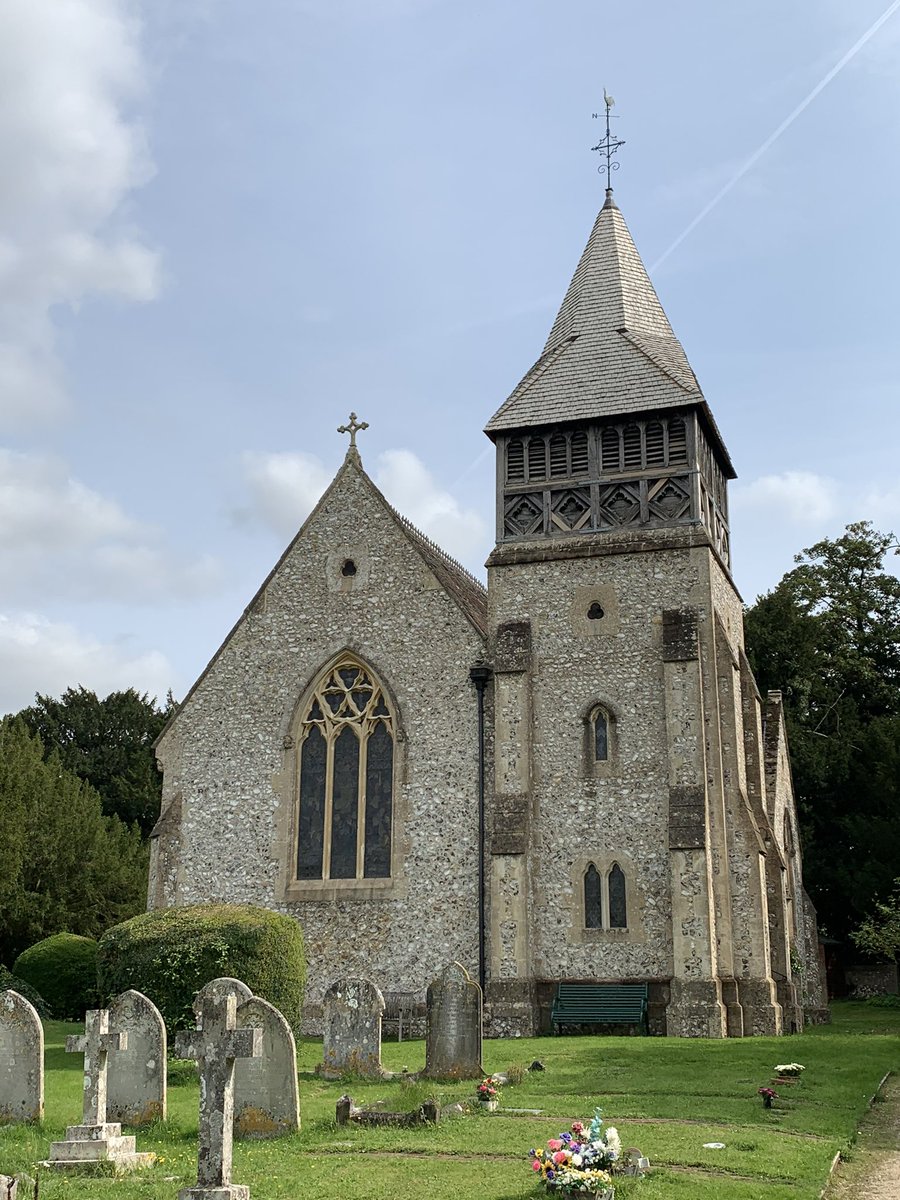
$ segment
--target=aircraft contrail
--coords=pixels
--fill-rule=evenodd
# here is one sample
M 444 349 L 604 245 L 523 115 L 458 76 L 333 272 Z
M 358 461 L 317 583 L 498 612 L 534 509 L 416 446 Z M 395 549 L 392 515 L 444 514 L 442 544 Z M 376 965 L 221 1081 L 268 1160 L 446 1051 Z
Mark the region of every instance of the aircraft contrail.
M 649 270 L 650 276 L 661 265 L 782 135 L 839 73 L 856 55 L 900 7 L 900 0 L 894 0 L 889 6 L 769 136 L 693 219 L 682 232 L 652 265 Z

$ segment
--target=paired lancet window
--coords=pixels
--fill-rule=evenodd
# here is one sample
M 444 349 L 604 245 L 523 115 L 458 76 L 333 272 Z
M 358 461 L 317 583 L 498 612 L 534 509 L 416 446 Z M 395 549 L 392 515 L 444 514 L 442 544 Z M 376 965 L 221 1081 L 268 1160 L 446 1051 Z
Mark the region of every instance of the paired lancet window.
M 625 875 L 618 863 L 614 862 L 607 872 L 602 874 L 593 863 L 589 864 L 583 878 L 584 896 L 584 924 L 586 929 L 627 929 L 627 904 Z
M 298 880 L 384 878 L 390 877 L 394 758 L 394 717 L 383 691 L 371 670 L 355 659 L 346 656 L 324 674 L 314 688 L 301 722 L 299 748 L 299 801 L 297 873 Z

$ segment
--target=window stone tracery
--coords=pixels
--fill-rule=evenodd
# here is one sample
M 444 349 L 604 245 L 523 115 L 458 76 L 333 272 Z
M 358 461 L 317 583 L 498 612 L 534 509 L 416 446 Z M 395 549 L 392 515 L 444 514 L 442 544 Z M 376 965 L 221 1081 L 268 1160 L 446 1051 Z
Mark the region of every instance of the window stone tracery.
M 298 797 L 299 801 L 296 876 L 299 881 L 390 878 L 395 722 L 383 690 L 371 670 L 349 655 L 323 673 L 314 688 L 300 725 L 298 756 Z

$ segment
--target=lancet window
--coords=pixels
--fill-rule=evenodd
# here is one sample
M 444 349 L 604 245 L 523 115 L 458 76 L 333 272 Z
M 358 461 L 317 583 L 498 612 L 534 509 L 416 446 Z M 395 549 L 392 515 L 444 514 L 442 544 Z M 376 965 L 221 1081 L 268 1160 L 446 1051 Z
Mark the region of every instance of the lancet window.
M 298 880 L 382 878 L 390 877 L 395 720 L 383 691 L 371 670 L 355 659 L 347 656 L 326 672 L 316 684 L 301 723 L 299 747 L 299 801 L 297 873 Z
M 617 862 L 613 862 L 607 871 L 601 873 L 593 862 L 588 865 L 583 878 L 584 900 L 584 925 L 586 929 L 623 930 L 627 928 L 627 890 L 625 873 Z
M 608 762 L 610 755 L 610 718 L 605 709 L 599 706 L 592 711 L 590 720 L 591 734 L 591 740 L 594 762 Z

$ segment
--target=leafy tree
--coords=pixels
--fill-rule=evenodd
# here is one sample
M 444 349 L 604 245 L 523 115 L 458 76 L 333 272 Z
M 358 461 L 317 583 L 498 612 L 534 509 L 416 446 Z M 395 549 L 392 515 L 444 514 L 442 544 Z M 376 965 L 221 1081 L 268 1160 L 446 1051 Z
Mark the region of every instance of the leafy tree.
M 100 796 L 77 776 L 64 769 L 56 753 L 45 759 L 42 743 L 18 718 L 6 718 L 0 724 L 0 959 L 10 964 L 17 954 L 47 936 L 62 931 L 96 937 L 108 927 L 142 910 L 146 895 L 147 852 L 138 830 L 103 814 Z
M 762 691 L 777 687 L 783 692 L 795 787 L 804 841 L 804 875 L 824 929 L 835 936 L 844 936 L 870 912 L 877 896 L 886 894 L 900 871 L 900 579 L 884 569 L 885 558 L 898 547 L 893 535 L 877 532 L 868 521 L 848 525 L 842 537 L 822 540 L 795 557 L 797 566 L 746 612 L 747 651 Z
M 853 940 L 863 952 L 874 957 L 889 959 L 896 958 L 900 951 L 900 877 L 894 881 L 894 890 L 887 900 L 876 904 L 874 913 L 851 934 Z
M 34 704 L 18 714 L 32 732 L 40 737 L 48 756 L 56 751 L 63 766 L 91 784 L 101 796 L 105 815 L 118 817 L 128 823 L 137 822 L 146 837 L 160 813 L 161 778 L 154 762 L 153 744 L 175 707 L 170 693 L 162 710 L 147 696 L 132 689 L 112 693 L 101 701 L 93 691 L 80 687 L 68 689 L 59 700 L 38 694 Z

